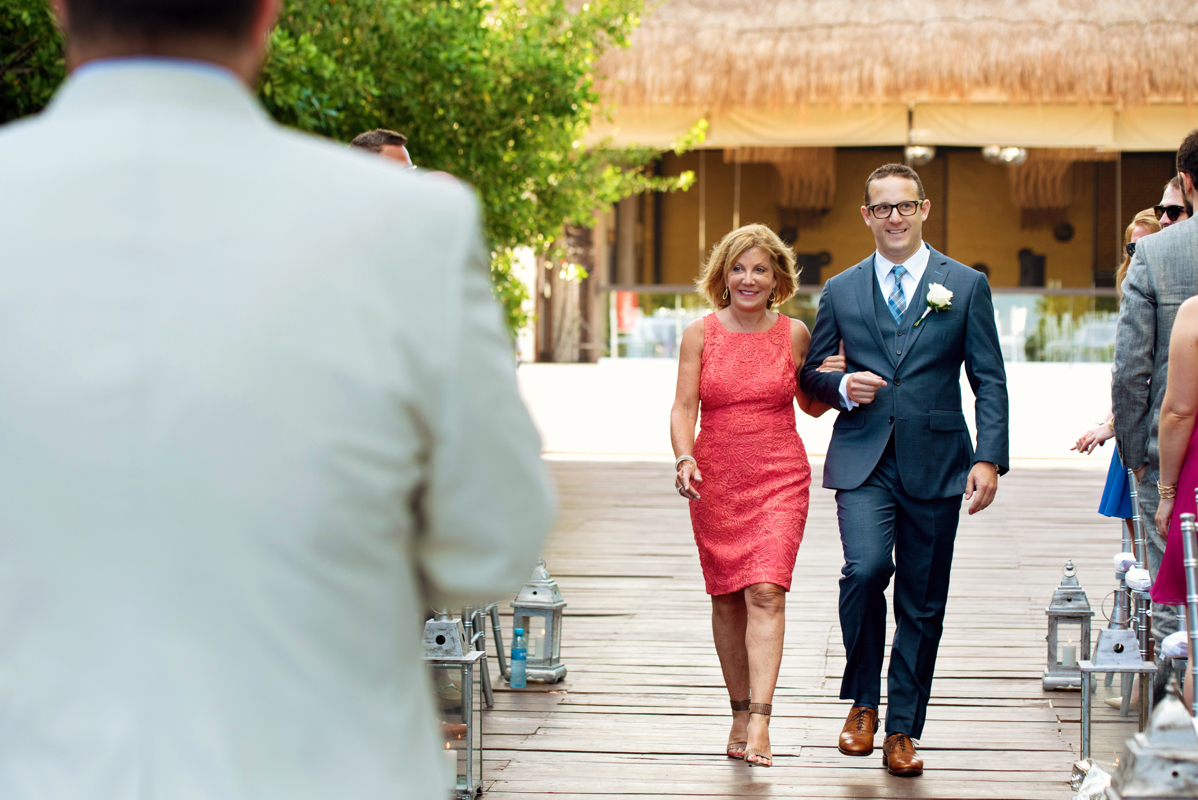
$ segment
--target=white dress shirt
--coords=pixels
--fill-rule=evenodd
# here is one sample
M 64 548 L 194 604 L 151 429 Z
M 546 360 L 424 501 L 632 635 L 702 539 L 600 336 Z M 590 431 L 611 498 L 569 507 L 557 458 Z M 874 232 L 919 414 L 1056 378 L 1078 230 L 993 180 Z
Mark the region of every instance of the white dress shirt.
M 906 261 L 901 264 L 906 268 L 901 280 L 901 284 L 908 309 L 930 259 L 930 250 L 921 240 L 919 249 Z M 879 251 L 875 251 L 875 274 L 884 298 L 888 298 L 894 287 L 895 276 L 893 270 L 896 263 L 883 256 Z M 847 388 L 849 373 L 845 373 L 839 385 L 839 393 L 847 411 L 859 405 L 849 398 Z

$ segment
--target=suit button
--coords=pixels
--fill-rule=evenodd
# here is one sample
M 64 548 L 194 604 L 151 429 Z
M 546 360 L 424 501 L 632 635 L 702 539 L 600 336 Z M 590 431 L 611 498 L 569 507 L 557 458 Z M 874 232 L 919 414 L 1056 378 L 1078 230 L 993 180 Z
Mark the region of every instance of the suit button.
M 903 336 L 904 334 L 904 332 L 903 331 L 899 331 L 898 334 L 898 336 Z
M 894 380 L 894 384 L 895 386 L 899 386 L 901 383 L 900 379 L 895 378 Z
M 894 419 L 896 419 L 892 416 L 890 416 L 889 419 L 889 423 L 892 424 L 894 423 Z
M 902 351 L 901 350 L 897 350 L 896 353 L 897 355 L 901 355 L 902 353 Z

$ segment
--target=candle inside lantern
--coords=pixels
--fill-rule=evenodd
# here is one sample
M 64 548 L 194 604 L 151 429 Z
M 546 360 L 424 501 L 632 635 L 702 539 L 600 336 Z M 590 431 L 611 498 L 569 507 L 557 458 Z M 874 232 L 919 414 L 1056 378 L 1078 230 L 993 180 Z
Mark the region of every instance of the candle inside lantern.
M 1062 666 L 1071 667 L 1075 667 L 1078 665 L 1077 654 L 1077 646 L 1070 642 L 1070 643 L 1061 646 L 1061 658 L 1060 662 Z
M 455 788 L 457 784 L 458 776 L 458 762 L 457 751 L 452 749 L 449 742 L 446 742 L 446 748 L 443 752 L 443 770 L 450 787 Z

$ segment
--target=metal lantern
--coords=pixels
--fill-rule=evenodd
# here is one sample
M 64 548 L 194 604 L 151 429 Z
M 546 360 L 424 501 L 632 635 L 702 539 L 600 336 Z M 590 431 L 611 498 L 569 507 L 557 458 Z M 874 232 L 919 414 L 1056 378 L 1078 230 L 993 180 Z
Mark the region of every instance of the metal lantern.
M 1198 728 L 1180 698 L 1176 679 L 1170 681 L 1169 689 L 1153 713 L 1147 731 L 1135 734 L 1127 743 L 1107 793 L 1108 800 L 1163 800 L 1167 798 L 1198 798 Z
M 1079 660 L 1088 660 L 1090 655 L 1090 633 L 1091 619 L 1094 615 L 1084 591 L 1076 579 L 1076 571 L 1070 559 L 1064 567 L 1062 581 L 1055 591 L 1051 603 L 1045 610 L 1048 617 L 1047 652 L 1047 667 L 1043 675 L 1042 685 L 1045 690 L 1081 689 L 1081 674 L 1078 664 Z
M 1099 631 L 1093 661 L 1084 659 L 1079 662 L 1082 694 L 1080 711 L 1082 760 L 1088 762 L 1091 757 L 1092 743 L 1092 727 L 1095 716 L 1094 700 L 1106 700 L 1101 694 L 1108 694 L 1105 688 L 1096 694 L 1097 685 L 1093 678 L 1094 673 L 1130 675 L 1151 675 L 1156 672 L 1155 663 L 1141 661 L 1137 633 L 1129 629 L 1111 628 Z M 1128 693 L 1121 690 L 1109 693 L 1120 698 L 1120 708 L 1116 711 L 1103 702 L 1097 705 L 1099 722 L 1107 733 L 1098 738 L 1109 747 L 1112 741 L 1121 741 L 1133 731 L 1123 729 L 1132 722 L 1128 718 Z
M 481 793 L 482 751 L 481 696 L 482 688 L 481 663 L 486 651 L 472 650 L 460 619 L 451 618 L 446 612 L 440 611 L 426 623 L 423 638 L 425 662 L 432 668 L 437 707 L 444 746 L 439 765 L 453 789 L 452 796 L 461 800 L 469 800 Z
M 527 642 L 527 680 L 555 683 L 563 679 L 567 671 L 560 658 L 562 611 L 566 606 L 557 584 L 548 573 L 544 561 L 539 559 L 532 576 L 512 603 L 514 628 L 523 628 Z M 507 674 L 510 681 L 510 669 Z

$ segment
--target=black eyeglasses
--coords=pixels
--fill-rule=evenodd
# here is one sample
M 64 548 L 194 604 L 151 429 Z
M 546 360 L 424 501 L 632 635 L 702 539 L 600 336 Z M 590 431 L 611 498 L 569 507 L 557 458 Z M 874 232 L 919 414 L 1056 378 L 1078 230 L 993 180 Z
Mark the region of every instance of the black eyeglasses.
M 920 208 L 920 202 L 914 201 L 903 201 L 895 205 L 883 203 L 866 207 L 877 219 L 886 219 L 890 217 L 893 210 L 897 209 L 900 215 L 906 217 L 914 215 Z
M 1125 249 L 1128 257 L 1133 257 L 1136 249 L 1136 242 L 1132 241 L 1134 242 L 1129 242 L 1125 245 Z
M 1153 208 L 1157 221 L 1161 220 L 1166 214 L 1171 222 L 1177 222 L 1182 213 L 1186 210 L 1183 205 L 1174 205 L 1164 206 L 1158 205 Z

